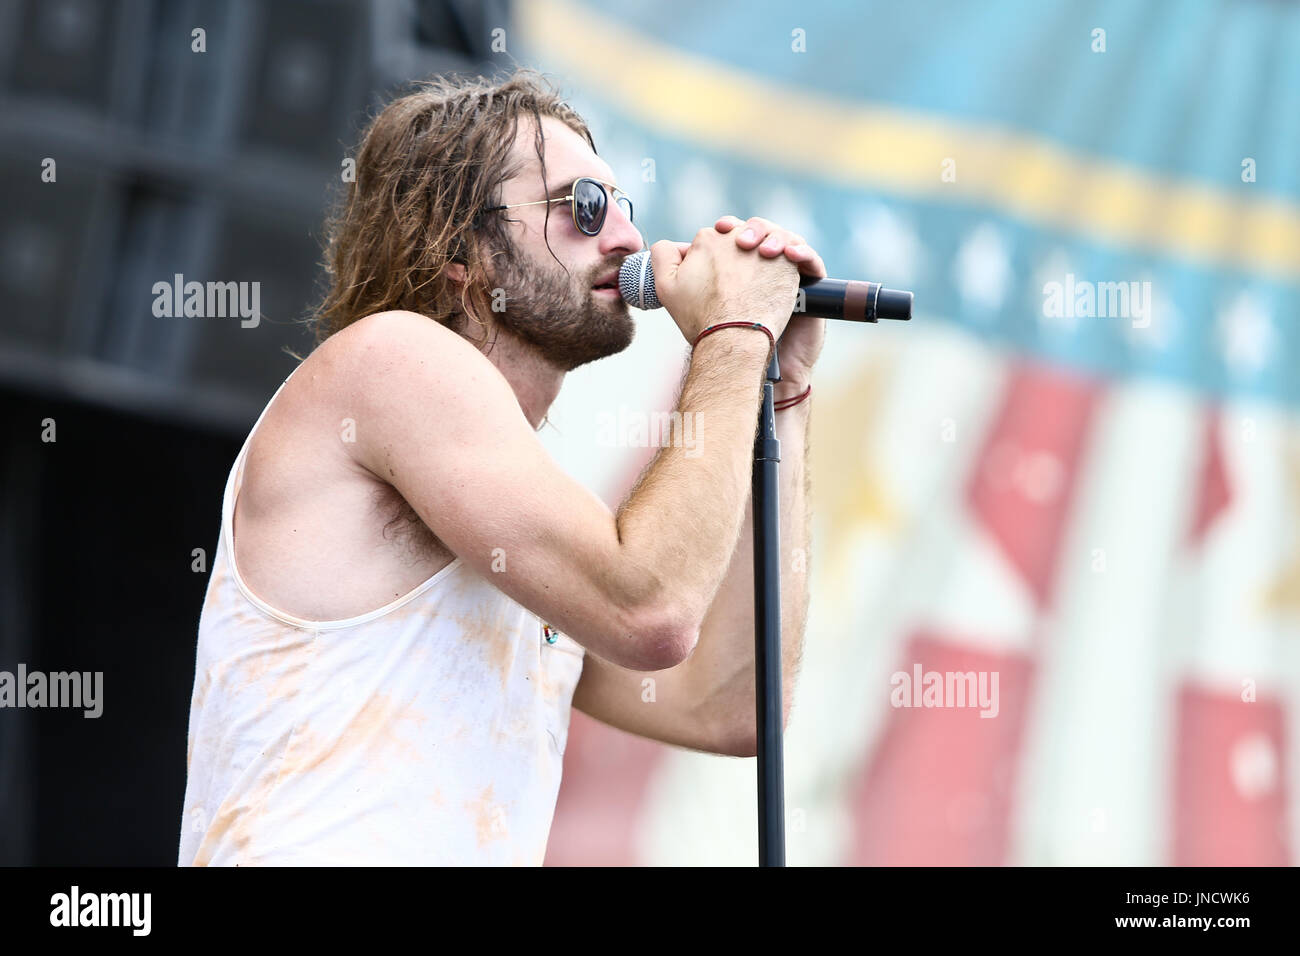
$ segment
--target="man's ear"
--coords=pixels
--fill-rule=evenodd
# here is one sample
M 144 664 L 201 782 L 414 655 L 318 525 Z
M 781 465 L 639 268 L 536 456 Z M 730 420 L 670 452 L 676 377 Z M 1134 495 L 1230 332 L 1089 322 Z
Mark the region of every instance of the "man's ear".
M 453 282 L 462 283 L 465 281 L 466 273 L 466 268 L 464 264 L 460 262 L 453 261 L 446 266 L 446 274 Z

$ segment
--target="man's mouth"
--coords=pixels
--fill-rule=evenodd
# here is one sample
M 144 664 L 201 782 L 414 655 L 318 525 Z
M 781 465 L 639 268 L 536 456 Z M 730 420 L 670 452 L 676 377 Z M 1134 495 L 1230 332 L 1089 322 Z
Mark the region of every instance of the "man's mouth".
M 618 271 L 614 270 L 593 286 L 594 290 L 618 291 Z

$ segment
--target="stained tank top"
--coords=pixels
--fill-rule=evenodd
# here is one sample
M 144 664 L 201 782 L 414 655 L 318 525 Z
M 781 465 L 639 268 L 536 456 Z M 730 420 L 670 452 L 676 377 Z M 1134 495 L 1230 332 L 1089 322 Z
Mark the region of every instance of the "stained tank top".
M 282 612 L 256 597 L 241 578 L 234 558 L 233 517 L 248 448 L 264 409 L 233 465 L 225 487 L 220 534 L 199 624 L 188 736 L 187 772 L 178 861 L 182 865 L 541 865 L 560 783 L 572 698 L 583 664 L 583 647 L 504 594 L 459 558 L 405 595 L 374 611 L 344 620 L 310 622 Z

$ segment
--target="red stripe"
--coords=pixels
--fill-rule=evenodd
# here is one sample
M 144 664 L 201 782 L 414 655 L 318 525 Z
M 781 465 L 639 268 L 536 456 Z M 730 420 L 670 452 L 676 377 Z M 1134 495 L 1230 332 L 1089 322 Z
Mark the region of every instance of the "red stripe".
M 889 703 L 889 686 L 876 690 L 889 709 L 883 733 L 851 801 L 856 825 L 848 863 L 856 865 L 999 865 L 1005 862 L 1012 809 L 1012 792 L 1018 773 L 1032 666 L 1024 656 L 985 653 L 922 633 L 912 639 L 899 671 L 911 674 L 916 662 L 926 671 L 998 672 L 998 716 L 982 718 L 978 708 L 893 708 Z
M 1058 553 L 1086 439 L 1101 384 L 1028 362 L 1014 364 L 1000 410 L 988 432 L 969 479 L 967 502 L 971 513 L 1001 548 L 1011 565 L 1017 569 L 1042 607 L 1049 606 Z
M 1187 545 L 1198 547 L 1202 544 L 1209 529 L 1231 504 L 1231 494 L 1222 440 L 1222 426 L 1220 410 L 1211 406 L 1203 417 L 1203 453 L 1192 522 L 1188 535 Z
M 1177 700 L 1177 738 L 1175 762 L 1175 797 L 1172 860 L 1177 866 L 1288 866 L 1291 860 L 1286 815 L 1287 753 L 1283 702 L 1270 696 L 1244 702 L 1239 696 L 1188 685 L 1183 687 Z

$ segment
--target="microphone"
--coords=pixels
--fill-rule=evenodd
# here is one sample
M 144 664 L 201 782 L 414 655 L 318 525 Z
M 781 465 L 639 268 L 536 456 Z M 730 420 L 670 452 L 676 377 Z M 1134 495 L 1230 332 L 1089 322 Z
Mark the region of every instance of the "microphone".
M 913 292 L 883 288 L 879 283 L 858 280 L 820 279 L 805 276 L 800 279 L 800 292 L 791 316 L 804 315 L 823 318 L 876 323 L 878 319 L 911 320 Z M 647 310 L 662 307 L 655 290 L 650 250 L 643 250 L 626 257 L 619 270 L 619 290 L 625 302 L 634 307 Z

